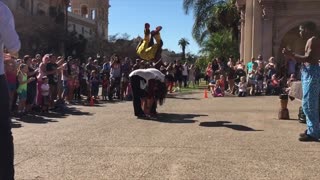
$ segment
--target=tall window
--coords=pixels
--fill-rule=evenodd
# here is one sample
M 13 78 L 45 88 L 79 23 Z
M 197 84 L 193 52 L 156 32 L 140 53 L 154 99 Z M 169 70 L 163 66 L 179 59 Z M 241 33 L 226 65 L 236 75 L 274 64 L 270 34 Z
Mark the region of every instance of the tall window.
M 88 7 L 84 5 L 82 6 L 81 7 L 81 16 L 86 17 L 88 17 Z
M 25 0 L 20 0 L 20 7 L 25 8 L 26 8 L 26 4 Z
M 95 20 L 96 16 L 96 10 L 94 9 L 92 10 L 91 11 L 91 19 L 94 20 Z

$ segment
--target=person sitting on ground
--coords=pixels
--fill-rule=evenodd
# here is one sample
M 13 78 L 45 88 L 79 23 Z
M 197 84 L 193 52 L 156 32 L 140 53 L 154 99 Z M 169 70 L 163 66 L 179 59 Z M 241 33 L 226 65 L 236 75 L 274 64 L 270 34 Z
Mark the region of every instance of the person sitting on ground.
M 239 89 L 239 92 L 238 97 L 245 97 L 247 94 L 247 85 L 246 81 L 245 76 L 241 76 L 243 77 L 240 77 L 240 81 L 238 85 Z
M 214 75 L 212 80 L 210 81 L 208 85 L 208 89 L 209 89 L 213 97 L 214 93 L 214 90 L 217 82 L 219 78 L 219 76 L 218 75 Z
M 277 77 L 275 73 L 273 76 L 272 74 L 271 81 L 268 83 L 267 88 L 266 94 L 269 95 L 279 95 L 281 92 L 280 81 Z
M 214 98 L 215 97 L 224 97 L 225 93 L 224 95 L 225 85 L 225 77 L 222 75 L 220 75 L 220 79 L 216 79 L 214 83 L 214 81 L 209 83 L 209 86 L 211 90 L 211 92 Z M 216 74 L 215 78 L 219 77 Z

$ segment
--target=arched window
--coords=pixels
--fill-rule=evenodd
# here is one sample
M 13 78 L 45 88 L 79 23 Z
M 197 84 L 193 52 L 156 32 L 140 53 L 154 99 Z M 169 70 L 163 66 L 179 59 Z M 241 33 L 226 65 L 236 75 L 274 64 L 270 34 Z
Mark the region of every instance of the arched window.
M 82 5 L 81 8 L 81 16 L 88 17 L 88 7 L 86 5 Z
M 37 14 L 40 15 L 45 15 L 45 11 L 42 9 L 44 9 L 44 5 L 42 3 L 38 3 L 37 6 Z

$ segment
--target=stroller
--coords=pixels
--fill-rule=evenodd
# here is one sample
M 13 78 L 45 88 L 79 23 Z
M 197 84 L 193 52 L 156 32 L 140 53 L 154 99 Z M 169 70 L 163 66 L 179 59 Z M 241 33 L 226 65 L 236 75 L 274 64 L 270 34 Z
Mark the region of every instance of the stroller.
M 239 94 L 239 88 L 238 86 L 240 82 L 240 78 L 244 76 L 245 78 L 246 76 L 246 72 L 242 69 L 237 69 L 235 73 L 235 86 L 233 91 L 232 94 L 237 95 Z

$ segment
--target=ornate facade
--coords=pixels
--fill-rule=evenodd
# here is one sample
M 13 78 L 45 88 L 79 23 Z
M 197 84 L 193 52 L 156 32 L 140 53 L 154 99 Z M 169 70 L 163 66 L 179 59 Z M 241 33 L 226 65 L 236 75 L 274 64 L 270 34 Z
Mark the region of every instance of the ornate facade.
M 108 36 L 108 20 L 109 0 L 70 0 L 70 4 L 68 0 L 1 0 L 6 3 L 13 13 L 15 18 L 16 28 L 22 43 L 21 54 L 29 54 L 54 52 L 59 53 L 64 52 L 65 46 L 64 48 L 66 37 L 66 7 L 68 7 L 68 16 L 67 20 L 68 24 L 68 31 L 71 32 L 76 31 L 77 35 L 81 35 L 88 40 L 88 46 L 90 46 L 92 50 L 97 51 L 103 46 L 103 41 L 107 40 Z
M 257 57 L 259 54 L 263 54 L 264 59 L 274 56 L 280 59 L 282 58 L 281 53 L 281 49 L 285 47 L 290 48 L 296 51 L 303 53 L 304 45 L 304 41 L 299 38 L 298 31 L 299 24 L 309 21 L 315 22 L 320 28 L 320 1 L 316 0 L 237 0 L 236 4 L 241 14 L 241 19 L 240 23 L 241 29 L 240 57 L 247 62 L 253 57 Z
M 75 30 L 78 34 L 82 34 L 86 37 L 94 37 L 99 39 L 108 40 L 108 27 L 109 21 L 108 23 L 109 9 L 110 5 L 109 4 L 109 0 L 71 0 L 71 12 L 69 15 L 69 30 Z
M 65 0 L 3 0 L 4 3 L 6 3 L 13 13 L 15 20 L 16 25 L 16 29 L 20 37 L 22 43 L 21 54 L 34 54 L 40 52 L 44 53 L 47 52 L 60 52 L 63 47 L 63 42 L 62 44 L 64 33 L 64 18 Z M 52 36 L 53 33 L 56 36 Z

